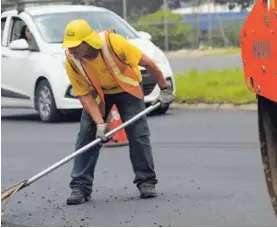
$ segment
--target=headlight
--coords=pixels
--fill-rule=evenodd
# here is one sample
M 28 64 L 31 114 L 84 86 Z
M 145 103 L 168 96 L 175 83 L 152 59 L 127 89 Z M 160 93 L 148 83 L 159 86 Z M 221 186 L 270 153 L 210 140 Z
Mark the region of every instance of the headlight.
M 70 85 L 67 90 L 65 94 L 65 97 L 70 98 L 77 98 L 74 93 L 72 86 Z
M 171 79 L 169 78 L 167 78 L 166 80 L 167 84 L 171 87 L 169 88 L 173 88 L 173 83 Z
M 69 91 L 70 96 L 75 97 L 75 96 L 72 86 Z

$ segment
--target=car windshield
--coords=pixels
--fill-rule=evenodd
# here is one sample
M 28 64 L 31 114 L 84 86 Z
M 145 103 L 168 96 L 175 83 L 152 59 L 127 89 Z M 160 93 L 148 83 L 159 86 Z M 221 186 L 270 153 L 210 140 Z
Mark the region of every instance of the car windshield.
M 80 12 L 70 12 L 50 14 L 39 15 L 34 17 L 35 23 L 36 23 L 41 34 L 44 40 L 49 43 L 62 43 L 64 35 L 64 31 L 66 24 L 72 20 L 77 19 L 82 19 L 86 20 L 90 24 L 92 28 L 99 32 L 103 31 L 107 29 L 114 29 L 117 33 L 122 35 L 127 39 L 131 39 L 139 37 L 119 19 L 109 11 L 102 12 L 94 11 L 84 11 Z

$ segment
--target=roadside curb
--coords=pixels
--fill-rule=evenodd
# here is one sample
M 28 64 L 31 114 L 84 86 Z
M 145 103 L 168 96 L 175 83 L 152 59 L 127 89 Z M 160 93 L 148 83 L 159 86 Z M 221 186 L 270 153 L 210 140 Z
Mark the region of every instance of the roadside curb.
M 251 104 L 243 105 L 225 104 L 212 104 L 200 103 L 196 104 L 178 103 L 172 103 L 170 107 L 172 108 L 170 109 L 213 109 L 218 110 L 216 109 L 225 110 L 238 110 L 253 111 L 257 111 L 257 106 L 255 103 Z
M 188 52 L 182 51 L 179 51 L 175 52 L 170 52 L 165 55 L 168 57 L 194 57 L 211 56 L 240 56 L 240 53 L 224 53 L 216 52 L 214 53 L 210 52 L 212 53 L 195 52 Z

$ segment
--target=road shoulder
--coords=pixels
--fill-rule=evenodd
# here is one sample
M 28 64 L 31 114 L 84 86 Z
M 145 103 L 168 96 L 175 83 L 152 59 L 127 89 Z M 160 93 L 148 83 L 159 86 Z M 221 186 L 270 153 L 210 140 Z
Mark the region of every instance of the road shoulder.
M 171 105 L 171 109 L 213 109 L 232 110 L 240 110 L 253 111 L 257 111 L 257 105 L 253 103 L 253 104 L 240 105 L 228 104 L 210 104 L 202 103 L 194 104 L 178 103 L 174 103 Z

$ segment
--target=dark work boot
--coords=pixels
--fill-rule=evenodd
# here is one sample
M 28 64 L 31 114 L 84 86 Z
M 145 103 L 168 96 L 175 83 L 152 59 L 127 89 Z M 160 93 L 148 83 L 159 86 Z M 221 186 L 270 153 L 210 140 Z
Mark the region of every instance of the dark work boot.
M 156 190 L 155 189 L 155 185 L 150 183 L 142 183 L 144 184 L 140 184 L 138 188 L 140 192 L 140 197 L 143 198 L 152 198 L 157 196 Z
M 89 200 L 90 199 L 90 195 L 85 194 L 84 192 L 79 189 L 73 189 L 71 195 L 67 200 L 67 205 L 74 205 L 81 204 Z

